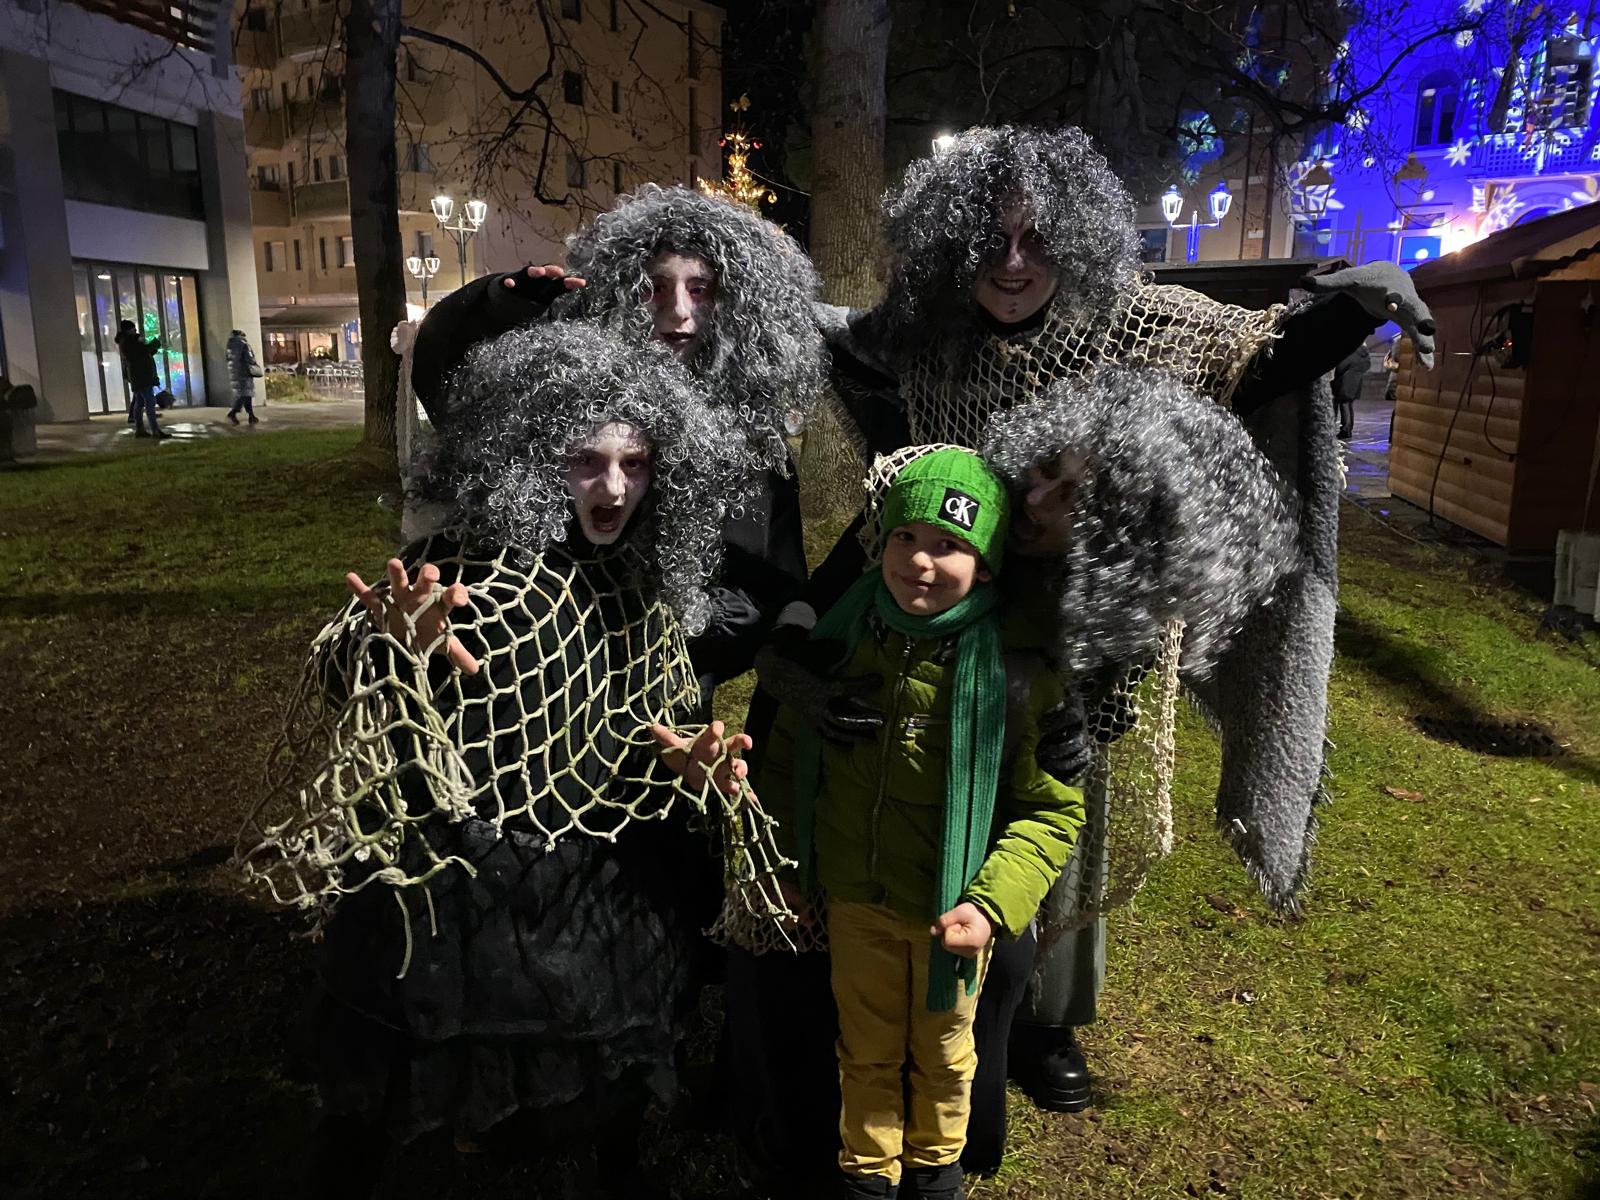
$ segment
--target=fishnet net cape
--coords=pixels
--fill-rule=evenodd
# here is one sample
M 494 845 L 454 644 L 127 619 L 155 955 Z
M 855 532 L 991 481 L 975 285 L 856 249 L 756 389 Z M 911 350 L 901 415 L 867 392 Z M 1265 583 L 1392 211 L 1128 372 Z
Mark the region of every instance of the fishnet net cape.
M 451 669 L 441 655 L 414 654 L 376 624 L 358 601 L 352 601 L 317 637 L 268 766 L 268 792 L 251 814 L 239 841 L 242 867 L 280 902 L 328 915 L 340 895 L 376 883 L 413 888 L 449 867 L 471 870 L 463 860 L 438 853 L 423 834 L 425 822 L 474 818 L 536 834 L 550 846 L 564 836 L 615 839 L 629 821 L 663 820 L 680 798 L 722 846 L 729 885 L 770 878 L 782 859 L 773 842 L 772 823 L 746 788 L 734 796 L 684 785 L 657 757 L 649 726 L 658 722 L 681 730 L 700 700 L 682 632 L 668 610 L 641 588 L 644 558 L 629 544 L 579 555 L 554 545 L 537 554 L 506 548 L 469 548 L 438 535 L 412 548 L 405 559 L 438 566 L 441 587 L 463 583 L 470 600 L 451 614 L 451 630 L 481 665 L 476 676 Z M 753 901 L 778 889 L 731 885 L 729 894 Z
M 1247 363 L 1273 339 L 1281 319 L 1282 305 L 1259 311 L 1224 304 L 1181 286 L 1141 284 L 1118 294 L 1109 311 L 1072 304 L 1069 298 L 1052 305 L 1041 330 L 1009 339 L 986 337 L 972 350 L 964 370 L 953 373 L 943 355 L 920 355 L 901 377 L 901 392 L 914 442 L 952 441 L 971 448 L 982 447 L 990 413 L 1036 398 L 1050 382 L 1066 377 L 1086 378 L 1102 363 L 1160 369 L 1192 388 L 1224 404 L 1230 398 Z
M 1103 364 L 1158 369 L 1221 403 L 1230 398 L 1250 360 L 1269 346 L 1283 317 L 1282 305 L 1258 311 L 1225 304 L 1181 286 L 1141 283 L 1116 294 L 1109 310 L 1061 299 L 1049 308 L 1042 327 L 1006 338 L 985 335 L 975 342 L 917 356 L 901 371 L 899 393 L 915 446 L 879 458 L 864 480 L 867 519 L 861 535 L 869 556 L 880 550 L 877 511 L 883 487 L 911 457 L 943 445 L 982 449 L 991 414 L 1038 399 L 1052 382 L 1066 378 L 1086 380 Z M 1095 748 L 1083 785 L 1087 815 L 1071 865 L 1042 908 L 1040 937 L 1047 945 L 1136 896 L 1152 866 L 1172 848 L 1171 784 L 1182 626 L 1174 621 L 1151 649 L 1149 661 L 1124 674 L 1087 714 Z

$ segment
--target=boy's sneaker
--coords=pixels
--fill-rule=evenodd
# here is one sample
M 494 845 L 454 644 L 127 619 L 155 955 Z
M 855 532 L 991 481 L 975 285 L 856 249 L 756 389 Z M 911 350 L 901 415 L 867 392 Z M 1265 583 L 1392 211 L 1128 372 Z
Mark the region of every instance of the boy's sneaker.
M 248 423 L 251 425 L 255 425 L 260 423 L 260 419 L 252 414 L 248 419 Z
M 901 1200 L 963 1200 L 965 1194 L 962 1168 L 958 1162 L 941 1166 L 912 1168 L 905 1171 L 900 1190 Z
M 230 411 L 226 414 L 228 420 L 236 427 L 239 423 L 236 412 Z

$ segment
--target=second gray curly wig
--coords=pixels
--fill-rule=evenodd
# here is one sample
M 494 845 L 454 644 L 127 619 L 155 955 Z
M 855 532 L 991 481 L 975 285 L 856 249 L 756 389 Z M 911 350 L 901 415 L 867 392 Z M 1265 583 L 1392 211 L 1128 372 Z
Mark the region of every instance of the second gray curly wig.
M 1153 371 L 1107 366 L 1085 381 L 1059 380 L 1039 400 L 993 417 L 984 456 L 1011 483 L 1020 486 L 1029 469 L 1064 453 L 1083 464 L 1070 504 L 1071 537 L 1061 566 L 1058 646 L 1065 667 L 1076 672 L 1142 657 L 1155 645 L 1167 621 L 1184 619 L 1183 670 L 1204 677 L 1254 608 L 1265 602 L 1280 579 L 1299 565 L 1297 503 L 1292 490 L 1254 444 L 1234 415 L 1167 376 Z
M 454 508 L 449 531 L 466 540 L 513 546 L 535 554 L 568 537 L 575 518 L 566 476 L 570 453 L 601 424 L 620 421 L 638 428 L 652 447 L 652 484 L 623 537 L 640 553 L 662 598 L 691 635 L 704 627 L 711 613 L 706 589 L 716 581 L 721 561 L 721 523 L 748 480 L 748 465 L 731 460 L 732 424 L 665 348 L 586 322 L 524 327 L 476 347 L 452 379 L 449 417 L 437 429 L 437 448 L 426 485 L 431 499 L 448 499 Z
M 1055 129 L 1003 126 L 968 129 L 946 149 L 911 163 L 900 187 L 884 197 L 882 221 L 893 263 L 885 297 L 874 311 L 873 323 L 899 364 L 930 348 L 968 341 L 977 327 L 973 288 L 980 266 L 1005 249 L 1000 220 L 1007 208 L 1020 204 L 1033 219 L 1047 258 L 1060 272 L 1059 296 L 1074 296 L 1095 307 L 1104 307 L 1138 279 L 1138 247 L 1132 198 L 1085 133 L 1074 126 Z
M 810 309 L 820 286 L 811 261 L 791 237 L 747 208 L 684 188 L 645 184 L 568 241 L 568 271 L 587 280 L 585 287 L 558 300 L 560 315 L 592 317 L 627 329 L 642 340 L 651 336 L 651 315 L 640 302 L 650 289 L 648 267 L 654 256 L 667 251 L 704 259 L 717 273 L 716 299 L 707 335 L 686 364 L 705 386 L 714 404 L 727 407 L 746 431 L 762 466 L 783 471 L 787 462 L 786 423 L 791 412 L 804 419 L 820 394 L 824 376 L 823 344 Z

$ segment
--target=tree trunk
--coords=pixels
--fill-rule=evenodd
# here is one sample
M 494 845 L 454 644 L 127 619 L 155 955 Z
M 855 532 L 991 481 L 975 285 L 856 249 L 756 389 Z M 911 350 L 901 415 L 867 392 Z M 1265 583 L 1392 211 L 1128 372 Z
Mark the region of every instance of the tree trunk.
M 399 360 L 390 347 L 390 333 L 405 317 L 404 254 L 398 220 L 396 140 L 396 68 L 402 18 L 400 0 L 351 0 L 346 28 L 346 143 L 352 233 L 362 338 L 365 404 L 363 444 L 381 451 L 393 463 L 396 455 L 396 403 Z
M 891 17 L 888 0 L 820 0 L 814 20 L 815 54 L 813 73 L 815 96 L 812 114 L 814 173 L 810 235 L 810 253 L 821 277 L 827 301 L 857 307 L 871 307 L 882 289 L 882 257 L 879 235 L 879 204 L 883 189 L 886 112 L 885 78 Z

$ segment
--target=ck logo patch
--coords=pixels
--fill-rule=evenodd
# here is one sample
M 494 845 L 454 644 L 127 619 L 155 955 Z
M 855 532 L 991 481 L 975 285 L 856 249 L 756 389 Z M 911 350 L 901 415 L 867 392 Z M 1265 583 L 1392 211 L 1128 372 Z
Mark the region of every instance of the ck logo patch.
M 973 527 L 976 516 L 979 510 L 979 502 L 971 496 L 952 488 L 946 488 L 940 512 L 944 517 L 960 527 L 970 531 Z

